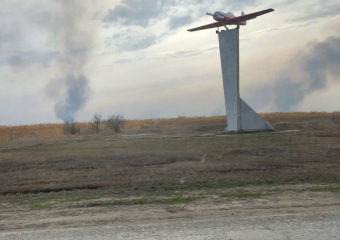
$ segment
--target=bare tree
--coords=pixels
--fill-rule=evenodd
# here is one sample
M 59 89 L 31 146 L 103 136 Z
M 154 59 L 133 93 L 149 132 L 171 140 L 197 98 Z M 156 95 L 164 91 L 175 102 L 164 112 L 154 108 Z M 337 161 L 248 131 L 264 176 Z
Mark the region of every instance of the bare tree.
M 106 123 L 106 128 L 113 129 L 116 133 L 120 132 L 123 127 L 124 129 L 125 124 L 125 120 L 122 115 L 113 115 L 107 119 L 105 123 Z
M 95 113 L 93 116 L 91 124 L 92 128 L 92 129 L 96 130 L 97 134 L 99 131 L 99 126 L 102 122 L 102 116 L 99 114 Z
M 71 120 L 66 120 L 64 121 L 63 132 L 65 134 L 70 134 L 74 135 L 78 133 L 80 133 L 80 127 L 78 123 L 78 122 L 73 121 L 73 119 Z

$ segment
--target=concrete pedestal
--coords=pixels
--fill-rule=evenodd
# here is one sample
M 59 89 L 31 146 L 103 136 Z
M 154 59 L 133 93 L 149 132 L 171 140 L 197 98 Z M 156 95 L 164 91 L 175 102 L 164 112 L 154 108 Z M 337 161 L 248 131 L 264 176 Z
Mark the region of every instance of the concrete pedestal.
M 228 31 L 222 31 L 218 33 L 221 61 L 222 73 L 224 90 L 225 102 L 228 126 L 225 130 L 231 132 L 254 131 L 272 131 L 274 130 L 272 126 L 261 118 L 255 111 L 240 98 L 239 79 L 239 29 L 236 28 Z

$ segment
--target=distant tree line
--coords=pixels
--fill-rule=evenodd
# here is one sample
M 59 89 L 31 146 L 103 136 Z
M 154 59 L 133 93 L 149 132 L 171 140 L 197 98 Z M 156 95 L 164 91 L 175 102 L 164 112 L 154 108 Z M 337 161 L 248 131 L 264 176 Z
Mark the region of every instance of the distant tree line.
M 121 132 L 125 125 L 125 120 L 123 116 L 121 115 L 113 115 L 107 118 L 108 119 L 103 119 L 101 115 L 97 113 L 95 113 L 92 118 L 90 122 L 91 128 L 93 130 L 97 133 L 99 133 L 100 129 L 100 125 L 103 124 L 105 125 L 105 129 L 112 130 L 117 133 Z M 69 134 L 74 135 L 78 133 L 80 133 L 80 124 L 72 119 L 73 120 L 65 120 L 64 122 L 63 129 L 63 133 L 65 134 Z

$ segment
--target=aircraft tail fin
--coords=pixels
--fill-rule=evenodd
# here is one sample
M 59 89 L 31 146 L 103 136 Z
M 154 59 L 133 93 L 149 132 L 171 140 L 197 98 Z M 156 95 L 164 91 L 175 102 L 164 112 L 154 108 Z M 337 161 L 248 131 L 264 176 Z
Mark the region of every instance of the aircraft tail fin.
M 241 22 L 245 25 L 247 24 L 247 21 L 245 21 Z M 245 15 L 243 11 L 241 12 L 241 16 L 244 16 Z

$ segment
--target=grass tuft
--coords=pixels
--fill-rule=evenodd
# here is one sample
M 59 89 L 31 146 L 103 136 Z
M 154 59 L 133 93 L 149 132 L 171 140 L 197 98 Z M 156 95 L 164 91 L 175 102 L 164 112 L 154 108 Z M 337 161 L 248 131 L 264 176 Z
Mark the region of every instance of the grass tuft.
M 258 192 L 246 192 L 240 191 L 242 192 L 232 192 L 224 193 L 220 195 L 221 197 L 236 198 L 248 199 L 249 198 L 258 198 L 270 195 L 272 193 Z
M 336 187 L 327 186 L 323 187 L 316 187 L 308 188 L 309 191 L 316 192 L 340 192 L 340 187 Z
M 184 204 L 189 203 L 196 200 L 203 198 L 201 197 L 176 197 L 178 198 L 174 198 L 170 200 L 163 201 L 162 204 Z

